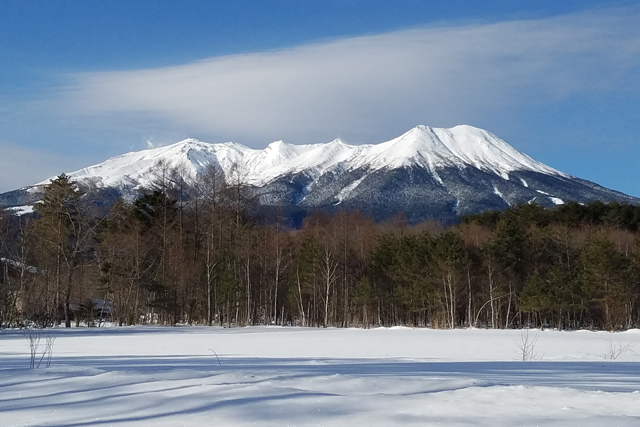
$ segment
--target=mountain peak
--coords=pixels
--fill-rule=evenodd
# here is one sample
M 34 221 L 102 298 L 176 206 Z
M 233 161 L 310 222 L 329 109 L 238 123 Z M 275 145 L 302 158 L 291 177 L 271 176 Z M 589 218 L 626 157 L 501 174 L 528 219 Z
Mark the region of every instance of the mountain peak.
M 290 145 L 281 140 L 276 140 L 278 141 L 274 141 L 267 145 L 266 149 L 279 149 L 288 145 Z
M 175 144 L 184 144 L 186 145 L 189 144 L 203 144 L 203 142 L 197 139 L 193 138 L 187 138 L 185 139 L 180 141 Z
M 398 137 L 380 144 L 353 146 L 338 138 L 326 143 L 302 145 L 289 144 L 281 140 L 271 142 L 264 150 L 256 150 L 234 142 L 212 144 L 193 138 L 188 138 L 171 145 L 118 156 L 101 164 L 70 173 L 72 177 L 79 180 L 88 179 L 106 186 L 111 185 L 122 179 L 140 181 L 140 185 L 145 186 L 144 174 L 159 160 L 163 159 L 169 164 L 187 163 L 187 169 L 196 174 L 209 163 L 218 164 L 224 169 L 236 164 L 245 164 L 248 170 L 247 181 L 254 185 L 262 185 L 284 174 L 306 171 L 313 176 L 319 176 L 331 169 L 348 170 L 363 168 L 374 170 L 408 167 L 424 167 L 436 176 L 437 171 L 446 167 L 466 168 L 471 167 L 497 174 L 506 180 L 514 170 L 528 170 L 559 175 L 563 174 L 522 154 L 501 139 L 482 129 L 467 125 L 461 125 L 446 129 L 418 125 Z
M 485 130 L 468 125 L 440 128 L 419 125 L 391 140 L 377 144 L 363 145 L 350 145 L 338 138 L 326 143 L 295 145 L 280 140 L 272 142 L 263 149 L 253 149 L 234 142 L 212 144 L 193 138 L 188 138 L 171 145 L 121 155 L 69 174 L 78 183 L 90 183 L 99 187 L 117 188 L 123 196 L 130 199 L 137 197 L 141 189 L 148 188 L 158 161 L 177 167 L 194 177 L 211 165 L 219 167 L 228 178 L 239 164 L 243 172 L 243 182 L 254 189 L 261 204 L 283 206 L 295 205 L 297 209 L 352 208 L 371 213 L 377 220 L 402 210 L 420 219 L 427 215 L 438 217 L 475 212 L 490 208 L 499 208 L 533 200 L 550 206 L 570 200 L 587 202 L 598 199 L 639 202 L 630 197 L 566 175 L 520 152 L 498 137 Z M 0 201 L 9 206 L 19 206 L 19 196 L 0 196 Z M 28 188 L 21 193 L 34 199 Z
M 349 144 L 347 143 L 342 139 L 338 137 L 338 138 L 333 139 L 329 144 L 340 145 L 348 146 Z
M 417 133 L 427 133 L 431 132 L 433 128 L 429 126 L 423 125 L 418 125 L 411 129 L 407 132 L 405 133 L 412 133 L 410 132 Z
M 471 125 L 466 124 L 462 124 L 451 127 L 447 130 L 454 131 L 459 131 L 469 133 L 488 134 L 486 133 L 490 133 L 484 129 L 476 127 Z

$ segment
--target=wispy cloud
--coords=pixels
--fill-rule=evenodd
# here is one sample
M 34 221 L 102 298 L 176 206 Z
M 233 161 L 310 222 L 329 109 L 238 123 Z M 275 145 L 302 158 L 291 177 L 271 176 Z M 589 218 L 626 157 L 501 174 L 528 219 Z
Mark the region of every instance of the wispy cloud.
M 202 133 L 243 142 L 285 139 L 294 142 L 320 141 L 343 135 L 354 142 L 379 142 L 381 137 L 393 136 L 419 123 L 437 126 L 447 126 L 478 120 L 484 116 L 526 104 L 546 104 L 577 94 L 640 90 L 640 8 L 625 8 L 523 21 L 429 27 L 384 34 L 336 40 L 275 51 L 220 57 L 167 68 L 75 74 L 62 94 L 66 111 L 117 121 L 136 117 L 184 134 Z

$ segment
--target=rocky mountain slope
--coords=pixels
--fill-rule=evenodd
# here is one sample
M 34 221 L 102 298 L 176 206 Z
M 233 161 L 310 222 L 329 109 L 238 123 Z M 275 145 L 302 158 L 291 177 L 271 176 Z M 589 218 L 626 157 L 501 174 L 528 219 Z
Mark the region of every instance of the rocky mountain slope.
M 211 166 L 219 170 L 226 178 L 249 186 L 263 212 L 275 207 L 291 216 L 299 216 L 316 209 L 332 212 L 357 209 L 379 220 L 385 220 L 402 211 L 411 223 L 431 218 L 450 222 L 460 215 L 479 212 L 489 209 L 502 209 L 521 202 L 534 202 L 546 206 L 553 206 L 572 200 L 584 203 L 596 200 L 640 203 L 638 199 L 565 174 L 539 162 L 520 152 L 490 132 L 470 126 L 463 125 L 447 129 L 418 126 L 391 141 L 370 145 L 350 145 L 339 139 L 327 143 L 294 145 L 279 141 L 271 143 L 263 150 L 252 149 L 236 143 L 211 144 L 188 138 L 172 145 L 122 155 L 68 174 L 80 184 L 101 188 L 109 197 L 122 196 L 132 200 L 151 186 L 154 168 L 160 160 L 172 167 L 179 167 L 185 175 L 194 178 Z M 6 206 L 33 205 L 39 198 L 45 182 L 0 195 L 0 203 Z

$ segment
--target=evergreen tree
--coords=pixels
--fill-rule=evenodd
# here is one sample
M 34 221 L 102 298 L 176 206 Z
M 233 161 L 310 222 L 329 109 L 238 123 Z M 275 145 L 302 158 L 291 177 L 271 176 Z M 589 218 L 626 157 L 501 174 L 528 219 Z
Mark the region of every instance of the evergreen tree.
M 91 205 L 83 200 L 83 194 L 66 174 L 62 174 L 45 186 L 43 198 L 41 202 L 37 204 L 35 209 L 39 217 L 35 222 L 36 234 L 43 243 L 44 255 L 47 260 L 47 266 L 53 270 L 53 278 L 55 286 L 55 306 L 64 314 L 65 327 L 70 327 L 72 315 L 71 308 L 71 299 L 74 293 L 82 284 L 82 268 L 90 262 L 93 249 L 95 229 L 97 224 L 91 216 Z
M 625 326 L 627 316 L 625 304 L 630 301 L 631 293 L 631 262 L 614 248 L 613 243 L 600 231 L 591 238 L 582 253 L 580 260 L 580 279 L 586 308 L 593 322 L 599 322 L 601 326 L 611 330 L 619 329 Z

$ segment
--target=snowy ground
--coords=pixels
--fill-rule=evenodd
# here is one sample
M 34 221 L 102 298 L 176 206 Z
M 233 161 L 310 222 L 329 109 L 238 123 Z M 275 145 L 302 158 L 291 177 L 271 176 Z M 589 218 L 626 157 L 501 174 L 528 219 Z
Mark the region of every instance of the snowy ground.
M 617 333 L 540 331 L 531 361 L 524 362 L 516 341 L 521 341 L 521 331 L 459 330 L 454 331 L 399 328 L 363 330 L 355 329 L 313 329 L 266 327 L 228 329 L 199 327 L 138 327 L 44 331 L 39 350 L 44 349 L 44 334 L 55 335 L 51 368 L 29 369 L 29 349 L 24 331 L 0 331 L 0 426 L 287 426 L 304 425 L 337 426 L 399 425 L 442 426 L 640 426 L 640 330 Z

